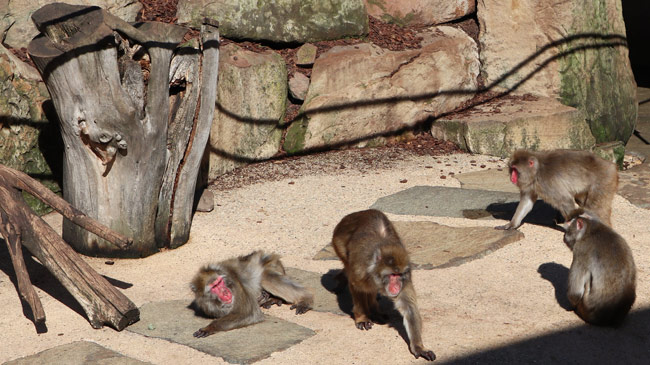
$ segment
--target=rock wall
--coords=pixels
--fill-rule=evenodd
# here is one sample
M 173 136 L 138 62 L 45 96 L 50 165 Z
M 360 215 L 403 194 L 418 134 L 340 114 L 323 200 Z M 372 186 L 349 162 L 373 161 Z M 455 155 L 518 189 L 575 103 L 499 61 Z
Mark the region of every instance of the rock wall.
M 637 110 L 636 87 L 629 62 L 620 0 L 551 0 L 544 2 L 536 0 L 402 0 L 292 0 L 274 1 L 234 0 L 178 0 L 177 22 L 197 26 L 205 16 L 219 19 L 221 35 L 229 39 L 258 41 L 269 46 L 264 53 L 248 51 L 232 43 L 222 47 L 219 84 L 219 99 L 209 144 L 209 179 L 246 163 L 264 160 L 280 152 L 299 153 L 342 146 L 363 146 L 383 143 L 386 137 L 435 121 L 431 131 L 440 138 L 455 135 L 460 143 L 486 153 L 505 155 L 510 148 L 561 145 L 589 148 L 592 133 L 595 142 L 627 141 L 634 128 Z M 47 94 L 19 60 L 4 50 L 1 63 L 4 74 L 0 83 L 5 101 L 0 103 L 3 145 L 0 161 L 29 171 L 27 152 L 42 148 L 43 135 L 38 123 L 44 120 L 41 105 Z M 524 133 L 500 120 L 499 133 L 486 133 L 474 126 L 485 125 L 484 121 L 454 116 L 452 112 L 472 106 L 468 103 L 481 89 L 481 80 L 487 90 L 539 98 L 573 107 L 559 131 L 569 130 L 573 137 L 562 143 L 557 132 L 542 128 L 549 141 L 533 134 L 533 124 L 551 117 L 534 110 L 535 118 L 528 119 Z M 28 16 L 48 0 L 0 0 L 0 26 L 5 44 L 15 48 L 24 48 L 36 32 Z M 377 33 L 369 34 L 369 15 L 400 25 L 414 26 L 422 40 L 420 48 L 391 51 L 372 42 Z M 134 0 L 67 0 L 71 3 L 99 5 L 128 21 L 133 21 L 142 4 Z M 301 72 L 286 68 L 282 55 L 304 44 L 295 54 L 295 64 L 303 67 Z M 479 35 L 467 36 L 464 25 L 478 23 Z M 298 118 L 283 126 L 287 112 L 300 108 Z M 365 39 L 339 42 L 353 45 L 332 47 L 328 40 Z M 498 140 L 475 139 L 477 135 L 494 135 Z M 396 30 L 382 33 L 384 38 L 391 38 Z M 515 108 L 532 111 L 530 103 Z M 464 134 L 452 133 L 462 123 Z M 507 110 L 490 104 L 491 110 Z M 26 121 L 19 126 L 8 121 Z M 454 25 L 430 26 L 450 22 Z
M 274 1 L 240 0 L 179 0 L 177 16 L 180 23 L 189 23 L 197 27 L 205 16 L 217 19 L 220 23 L 220 32 L 223 36 L 236 39 L 243 39 L 262 40 L 276 42 L 307 42 L 360 36 L 368 33 L 368 22 L 366 10 L 362 0 L 296 0 Z
M 56 123 L 48 121 L 43 109 L 43 104 L 48 101 L 49 95 L 37 71 L 18 59 L 4 47 L 0 45 L 0 80 L 4 80 L 0 85 L 0 163 L 15 169 L 25 172 L 31 176 L 38 178 L 53 191 L 60 192 L 60 187 L 50 165 L 60 172 L 62 151 L 61 146 L 62 142 Z M 34 210 L 41 213 L 51 210 L 47 206 L 29 195 L 24 195 Z
M 502 0 L 498 1 L 477 1 L 477 17 L 480 25 L 481 71 L 487 86 L 497 90 L 511 90 L 517 94 L 530 94 L 561 99 L 564 104 L 576 107 L 584 113 L 597 142 L 620 140 L 625 142 L 629 139 L 636 121 L 636 86 L 629 61 L 620 0 L 598 0 L 592 1 L 570 0 L 552 0 L 541 2 L 537 0 Z
M 388 51 L 368 43 L 352 46 L 336 47 L 321 55 L 315 62 L 308 94 L 301 110 L 303 117 L 293 123 L 286 134 L 284 150 L 291 153 L 349 144 L 364 145 L 387 133 L 411 126 L 428 118 L 449 112 L 473 96 L 477 88 L 477 77 L 479 69 L 478 52 L 475 42 L 461 30 L 445 26 L 434 28 L 423 34 L 424 39 L 422 49 L 399 51 Z

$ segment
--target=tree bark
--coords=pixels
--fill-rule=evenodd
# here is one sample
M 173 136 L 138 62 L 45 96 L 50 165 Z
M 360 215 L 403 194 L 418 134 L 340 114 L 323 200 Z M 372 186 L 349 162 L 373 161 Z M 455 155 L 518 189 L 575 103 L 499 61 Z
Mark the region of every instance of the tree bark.
M 126 249 L 132 241 L 127 238 L 91 220 L 48 189 L 23 173 L 0 165 L 0 199 L 3 203 L 0 207 L 0 232 L 6 241 L 16 274 L 18 290 L 21 296 L 31 308 L 36 323 L 45 321 L 45 314 L 40 301 L 29 279 L 22 254 L 22 244 L 53 274 L 81 305 L 94 328 L 100 328 L 106 323 L 119 331 L 139 319 L 139 310 L 132 302 L 95 271 L 74 252 L 52 228 L 32 211 L 23 200 L 20 190 L 30 193 L 55 209 L 71 221 L 81 225 L 106 240 Z
M 152 254 L 162 247 L 177 246 L 188 241 L 192 216 L 191 212 L 198 168 L 194 155 L 203 153 L 208 137 L 216 96 L 216 80 L 218 61 L 218 29 L 209 25 L 200 44 L 188 42 L 179 47 L 189 29 L 174 25 L 152 22 L 130 25 L 99 8 L 55 3 L 42 7 L 31 17 L 42 34 L 30 43 L 28 50 L 48 89 L 59 118 L 64 144 L 63 190 L 65 199 L 85 213 L 116 231 L 133 238 L 133 245 L 127 250 L 123 250 L 65 220 L 62 237 L 78 251 L 88 255 L 130 257 L 140 257 Z

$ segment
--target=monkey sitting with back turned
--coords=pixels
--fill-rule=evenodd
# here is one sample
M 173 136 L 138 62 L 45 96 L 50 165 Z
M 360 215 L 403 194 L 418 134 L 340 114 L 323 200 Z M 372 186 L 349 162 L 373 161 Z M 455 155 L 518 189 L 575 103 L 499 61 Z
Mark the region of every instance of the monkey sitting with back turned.
M 496 229 L 516 229 L 520 226 L 523 219 L 531 210 L 536 200 L 540 198 L 560 212 L 565 220 L 577 205 L 592 212 L 598 216 L 604 224 L 611 226 L 611 204 L 618 187 L 618 176 L 616 164 L 605 160 L 588 151 L 564 150 L 541 151 L 535 152 L 523 150 L 516 150 L 509 161 L 510 181 L 520 189 L 520 201 L 510 222 L 505 225 L 497 226 Z
M 313 300 L 313 295 L 303 287 L 286 276 L 284 267 L 278 255 L 256 251 L 248 255 L 229 259 L 202 267 L 192 280 L 190 286 L 195 295 L 194 305 L 206 315 L 215 319 L 207 326 L 196 331 L 193 337 L 205 337 L 219 331 L 226 331 L 261 322 L 264 317 L 259 305 L 267 307 L 274 303 L 278 303 L 277 299 L 270 296 L 278 297 L 287 302 L 292 304 L 291 309 L 295 309 L 297 314 L 303 314 L 312 308 Z
M 576 313 L 586 322 L 598 325 L 616 325 L 620 324 L 630 309 L 635 300 L 636 276 L 636 270 L 631 250 L 623 238 L 611 228 L 589 214 L 580 209 L 572 213 L 568 222 L 564 224 L 565 229 L 564 242 L 573 252 L 573 260 L 569 271 L 567 299 L 575 306 Z

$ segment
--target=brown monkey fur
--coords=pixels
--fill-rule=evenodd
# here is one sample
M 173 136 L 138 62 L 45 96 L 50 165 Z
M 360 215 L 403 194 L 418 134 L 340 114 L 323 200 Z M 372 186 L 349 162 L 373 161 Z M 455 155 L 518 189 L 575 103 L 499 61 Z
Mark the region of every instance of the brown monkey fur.
M 605 160 L 588 151 L 562 150 L 543 151 L 535 152 L 523 150 L 518 150 L 513 153 L 509 163 L 510 179 L 520 190 L 520 200 L 515 213 L 510 222 L 496 229 L 515 229 L 519 227 L 523 219 L 530 211 L 538 197 L 558 210 L 566 220 L 569 214 L 578 206 L 592 212 L 604 223 L 611 227 L 611 204 L 618 187 L 618 176 L 616 164 Z
M 256 251 L 248 255 L 233 258 L 214 264 L 209 264 L 201 268 L 192 281 L 190 286 L 195 295 L 194 305 L 206 315 L 216 319 L 207 326 L 195 332 L 193 337 L 205 337 L 219 331 L 225 331 L 250 325 L 263 321 L 264 317 L 260 309 L 260 305 L 267 307 L 273 304 L 279 304 L 276 297 L 293 304 L 290 309 L 296 309 L 296 314 L 302 314 L 311 309 L 313 302 L 313 295 L 303 287 L 286 276 L 284 268 L 278 255 Z
M 575 307 L 576 313 L 586 322 L 598 325 L 617 325 L 621 323 L 635 301 L 636 275 L 636 270 L 631 250 L 624 239 L 610 227 L 602 223 L 598 219 L 579 209 L 574 212 L 565 226 L 564 242 L 573 252 L 573 259 L 569 273 L 567 298 Z
M 350 214 L 343 218 L 334 230 L 332 244 L 336 253 L 344 265 L 344 271 L 353 302 L 353 314 L 357 328 L 368 331 L 373 324 L 369 317 L 372 311 L 378 312 L 377 298 L 378 293 L 391 299 L 402 316 L 410 344 L 410 350 L 416 358 L 421 356 L 431 362 L 436 357 L 433 352 L 424 348 L 421 337 L 422 323 L 416 299 L 416 294 L 411 278 L 411 266 L 408 254 L 392 224 L 384 214 L 377 210 L 366 210 Z

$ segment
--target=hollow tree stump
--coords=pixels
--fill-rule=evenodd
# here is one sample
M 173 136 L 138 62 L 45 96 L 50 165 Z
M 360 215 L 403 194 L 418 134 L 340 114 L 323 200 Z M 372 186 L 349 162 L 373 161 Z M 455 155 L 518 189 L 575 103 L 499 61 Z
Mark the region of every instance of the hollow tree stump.
M 164 247 L 176 247 L 188 241 L 196 182 L 200 163 L 208 138 L 216 98 L 218 67 L 218 28 L 210 24 L 203 25 L 200 38 L 183 42 L 189 29 L 175 25 L 153 22 L 130 25 L 100 8 L 54 3 L 42 7 L 31 16 L 41 34 L 30 43 L 28 50 L 48 89 L 59 118 L 64 144 L 63 192 L 65 199 L 80 210 L 116 231 L 133 238 L 133 244 L 128 250 L 120 250 L 99 237 L 76 226 L 66 219 L 63 226 L 63 238 L 77 250 L 85 254 L 99 256 L 140 257 L 149 255 Z
M 23 173 L 0 164 L 0 233 L 6 242 L 16 275 L 18 292 L 32 310 L 35 322 L 40 323 L 45 322 L 45 313 L 39 298 L 31 284 L 22 253 L 23 245 L 46 267 L 80 304 L 94 328 L 100 328 L 106 323 L 119 331 L 139 319 L 139 310 L 131 301 L 94 270 L 44 221 L 31 210 L 22 198 L 21 191 L 26 191 L 52 207 L 72 222 L 93 232 L 120 249 L 127 248 L 131 241 L 127 238 L 90 219 L 44 186 Z

